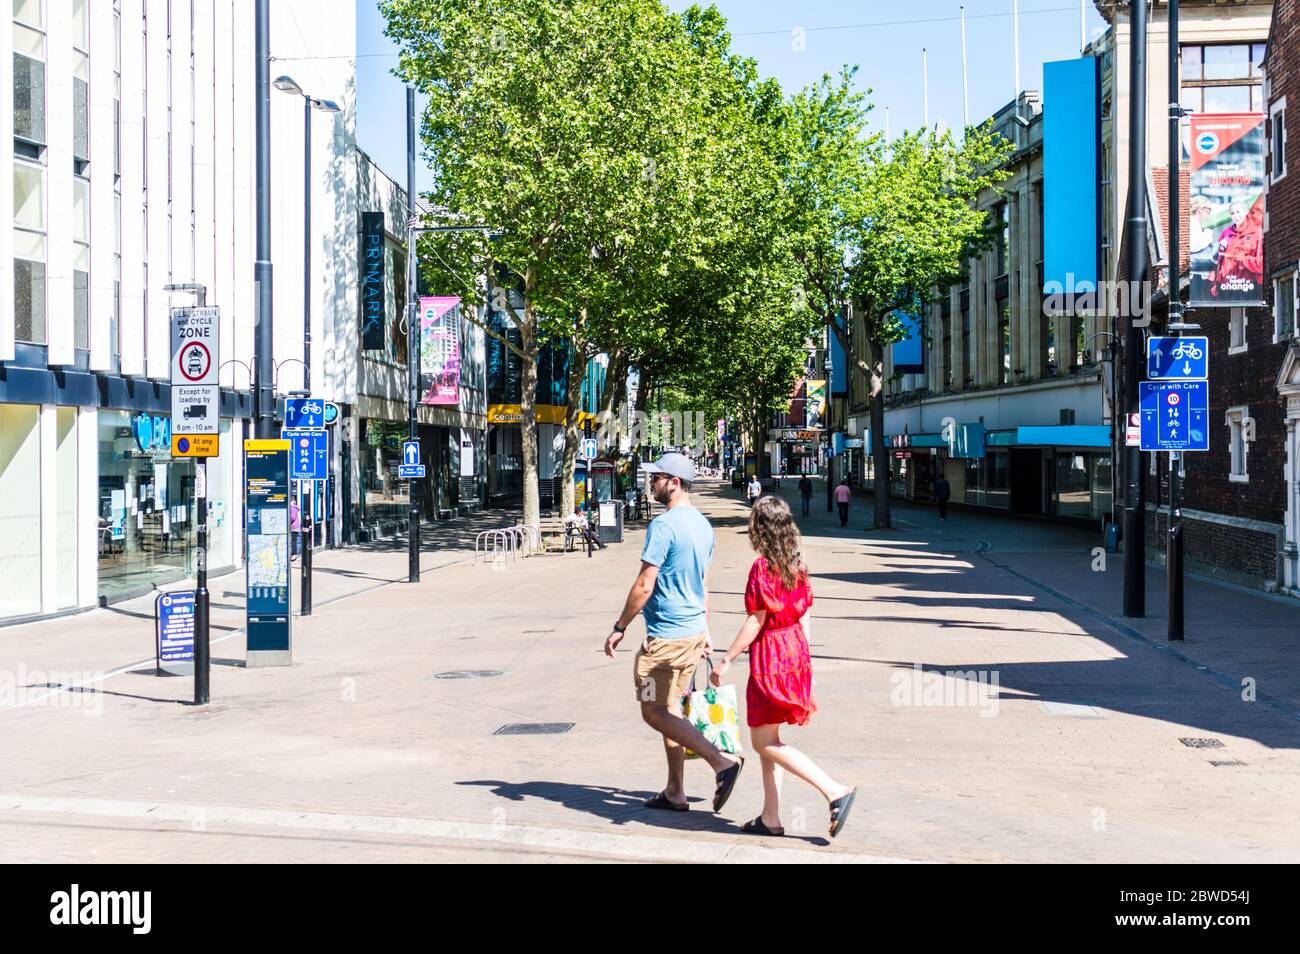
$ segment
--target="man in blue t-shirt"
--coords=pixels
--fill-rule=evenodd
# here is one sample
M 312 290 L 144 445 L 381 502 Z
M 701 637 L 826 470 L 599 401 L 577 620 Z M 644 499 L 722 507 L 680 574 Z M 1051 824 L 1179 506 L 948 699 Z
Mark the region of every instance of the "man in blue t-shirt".
M 714 533 L 706 518 L 691 504 L 689 494 L 695 474 L 691 460 L 673 452 L 644 467 L 652 496 L 667 509 L 650 523 L 641 555 L 641 568 L 604 648 L 611 659 L 629 624 L 640 613 L 644 615 L 647 635 L 634 660 L 634 679 L 643 719 L 663 736 L 668 766 L 668 784 L 664 790 L 644 804 L 650 808 L 679 811 L 689 810 L 684 785 L 685 746 L 707 761 L 716 773 L 713 810 L 720 810 L 733 788 L 744 760 L 718 751 L 696 727 L 681 717 L 681 701 L 698 661 L 712 650 L 707 627 L 708 598 L 706 578 L 714 547 Z

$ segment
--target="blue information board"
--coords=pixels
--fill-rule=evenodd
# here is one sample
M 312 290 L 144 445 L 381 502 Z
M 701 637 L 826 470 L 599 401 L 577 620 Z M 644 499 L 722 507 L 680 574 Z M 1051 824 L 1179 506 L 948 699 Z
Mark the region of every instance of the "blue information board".
M 1208 380 L 1209 337 L 1190 337 L 1150 337 L 1147 342 L 1147 378 L 1152 381 L 1159 380 L 1173 381 L 1182 380 Z
M 157 669 L 171 671 L 170 666 L 178 664 L 192 664 L 194 653 L 194 628 L 195 594 L 192 590 L 160 593 L 156 600 L 157 644 Z
M 285 404 L 285 428 L 323 428 L 326 424 L 326 402 L 317 398 L 287 398 Z
M 289 442 L 284 440 L 246 440 L 245 445 L 247 536 L 246 571 L 246 666 L 290 665 L 290 635 Z
M 293 429 L 285 428 L 282 433 L 284 438 L 290 442 L 290 478 L 294 480 L 325 480 L 328 476 L 328 464 L 329 454 L 328 431 L 311 429 Z
M 1209 451 L 1209 404 L 1208 383 L 1204 381 L 1160 382 L 1145 382 L 1140 382 L 1140 446 L 1143 451 Z

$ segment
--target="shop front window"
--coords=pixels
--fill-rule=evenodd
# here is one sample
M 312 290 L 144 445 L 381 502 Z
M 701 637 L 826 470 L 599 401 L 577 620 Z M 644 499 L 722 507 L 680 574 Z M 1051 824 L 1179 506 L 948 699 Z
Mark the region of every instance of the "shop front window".
M 363 519 L 369 522 L 394 521 L 405 518 L 409 513 L 408 481 L 398 477 L 398 469 L 402 462 L 402 443 L 408 436 L 408 425 L 402 422 L 362 419 L 361 471 Z
M 108 410 L 98 414 L 99 488 L 98 511 L 98 550 L 100 595 L 111 599 L 185 577 L 193 571 L 194 527 L 194 467 L 191 459 L 172 459 L 170 452 L 170 419 L 163 415 Z
M 1064 517 L 1087 517 L 1091 515 L 1091 488 L 1087 455 L 1079 453 L 1063 453 L 1056 456 L 1057 515 Z

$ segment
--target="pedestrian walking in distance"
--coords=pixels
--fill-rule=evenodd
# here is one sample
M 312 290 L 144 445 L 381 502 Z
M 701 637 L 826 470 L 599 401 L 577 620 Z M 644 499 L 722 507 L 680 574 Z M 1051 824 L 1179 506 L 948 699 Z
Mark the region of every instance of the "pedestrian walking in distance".
M 800 552 L 800 535 L 785 500 L 766 496 L 753 508 L 749 522 L 749 542 L 758 555 L 751 567 L 744 597 L 747 616 L 721 662 L 714 668 L 711 680 L 718 687 L 732 662 L 748 649 L 750 673 L 746 691 L 746 714 L 753 748 L 761 760 L 764 797 L 762 813 L 742 827 L 745 832 L 779 836 L 785 834 L 780 817 L 780 796 L 783 773 L 788 771 L 816 788 L 827 799 L 830 813 L 829 836 L 835 837 L 846 822 L 857 790 L 836 781 L 804 754 L 781 741 L 780 728 L 783 724 L 806 725 L 817 709 L 813 699 L 808 630 L 814 596 Z
M 802 510 L 802 516 L 809 517 L 811 496 L 813 491 L 813 485 L 806 474 L 801 477 L 798 487 L 801 496 Z
M 762 495 L 762 485 L 757 475 L 754 475 L 749 482 L 747 490 L 747 495 L 751 508 Z
M 940 519 L 946 519 L 947 509 L 947 505 L 951 495 L 950 483 L 941 473 L 936 483 L 936 497 Z
M 605 643 L 605 654 L 612 658 L 628 626 L 639 613 L 644 615 L 647 635 L 634 658 L 635 689 L 644 721 L 662 735 L 668 768 L 667 787 L 645 803 L 647 808 L 677 811 L 689 810 L 684 785 L 685 747 L 700 755 L 715 771 L 714 811 L 720 810 L 730 796 L 745 760 L 719 751 L 695 726 L 682 717 L 681 702 L 699 660 L 712 651 L 707 622 L 708 608 L 707 572 L 714 550 L 714 531 L 706 518 L 690 503 L 690 489 L 696 473 L 689 459 L 673 452 L 644 467 L 652 496 L 666 509 L 649 524 L 641 558 L 641 569 L 626 598 L 625 605 Z
M 841 527 L 847 526 L 849 506 L 851 497 L 851 492 L 847 478 L 843 478 L 835 490 L 835 498 L 837 503 Z

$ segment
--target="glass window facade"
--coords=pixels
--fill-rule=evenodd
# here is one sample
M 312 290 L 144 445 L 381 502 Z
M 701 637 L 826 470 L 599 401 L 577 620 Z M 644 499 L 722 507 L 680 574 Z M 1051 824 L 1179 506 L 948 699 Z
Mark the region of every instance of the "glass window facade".
M 398 477 L 398 469 L 402 462 L 402 443 L 408 436 L 407 422 L 384 421 L 373 419 L 361 419 L 360 462 L 362 520 L 367 522 L 404 521 L 409 513 L 408 481 Z
M 194 529 L 194 466 L 191 460 L 170 458 L 170 421 L 165 415 L 137 414 L 125 411 L 101 410 L 98 416 L 99 488 L 98 500 L 98 554 L 100 595 L 110 597 L 185 577 L 193 571 Z

